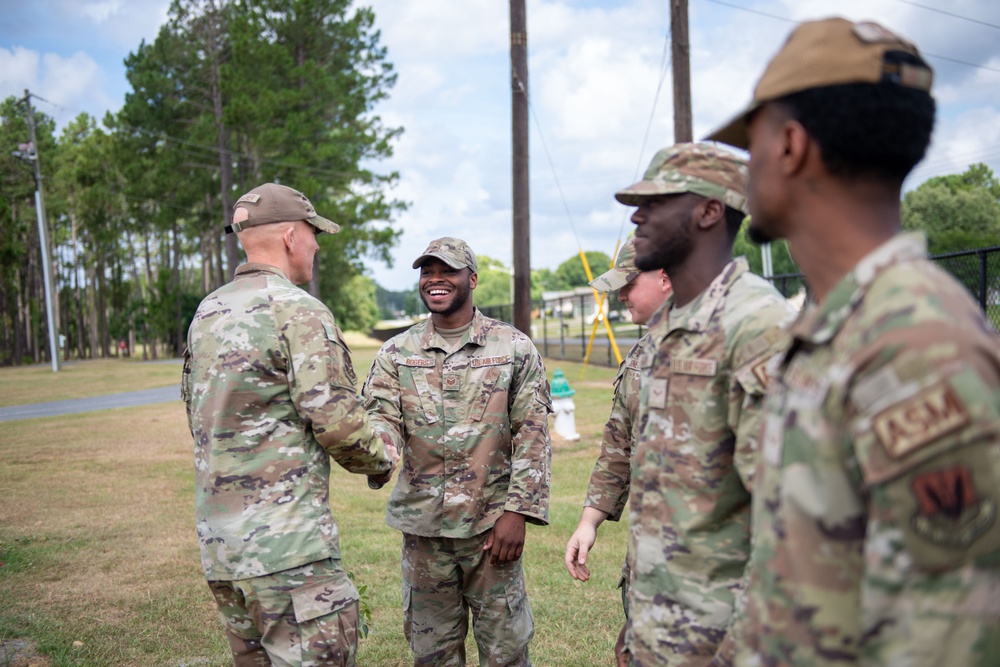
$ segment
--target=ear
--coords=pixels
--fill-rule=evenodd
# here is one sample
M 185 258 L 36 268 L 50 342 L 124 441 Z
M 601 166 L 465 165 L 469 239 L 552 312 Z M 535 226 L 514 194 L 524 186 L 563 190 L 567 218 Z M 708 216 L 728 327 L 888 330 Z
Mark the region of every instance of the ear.
M 289 225 L 282 234 L 282 239 L 288 252 L 292 252 L 297 240 L 295 234 L 295 225 Z
M 694 212 L 698 228 L 704 230 L 709 229 L 724 220 L 725 208 L 724 204 L 718 199 L 710 198 L 701 202 L 695 207 Z
M 777 158 L 783 176 L 793 176 L 801 172 L 806 165 L 810 152 L 812 140 L 808 133 L 799 121 L 792 119 L 786 119 L 781 125 L 779 134 L 780 140 L 779 148 L 783 153 Z
M 475 272 L 470 272 L 469 283 L 471 291 L 475 289 L 478 283 L 478 274 Z
M 670 280 L 665 270 L 661 269 L 659 271 L 660 287 L 662 292 L 665 293 L 672 289 L 672 285 Z

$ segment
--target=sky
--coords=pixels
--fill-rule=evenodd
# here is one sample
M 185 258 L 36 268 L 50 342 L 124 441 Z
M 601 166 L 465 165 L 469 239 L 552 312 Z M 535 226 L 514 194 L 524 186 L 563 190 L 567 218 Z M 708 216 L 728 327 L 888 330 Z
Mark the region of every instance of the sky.
M 657 149 L 673 143 L 668 0 L 526 0 L 529 55 L 531 268 L 554 268 L 583 248 L 613 254 L 618 241 L 630 234 L 629 209 L 615 202 L 613 192 L 637 180 Z M 410 205 L 390 223 L 403 232 L 390 267 L 374 260 L 368 263 L 368 274 L 388 290 L 410 289 L 417 279 L 410 265 L 432 239 L 442 236 L 464 237 L 476 252 L 512 265 L 511 110 L 508 3 L 501 0 L 363 0 L 376 11 L 376 25 L 399 78 L 389 98 L 373 109 L 386 126 L 405 128 L 390 158 L 367 166 L 379 172 L 398 171 L 401 177 L 392 194 Z M 768 60 L 778 50 L 796 22 L 836 15 L 855 20 L 876 20 L 916 43 L 934 68 L 938 118 L 931 149 L 903 187 L 910 189 L 935 175 L 963 172 L 971 163 L 984 162 L 1000 175 L 1000 3 L 992 0 L 689 0 L 694 138 L 701 138 L 746 105 Z M 120 108 L 128 91 L 123 59 L 144 40 L 152 41 L 167 16 L 170 0 L 0 0 L 0 96 L 21 95 L 26 88 L 43 99 L 34 103 L 61 127 L 83 110 L 99 118 Z

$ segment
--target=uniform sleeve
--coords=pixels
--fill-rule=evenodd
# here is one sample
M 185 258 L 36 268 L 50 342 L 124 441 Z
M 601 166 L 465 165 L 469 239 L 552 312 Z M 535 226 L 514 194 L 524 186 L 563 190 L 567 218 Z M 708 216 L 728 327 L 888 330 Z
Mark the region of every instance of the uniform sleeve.
M 289 352 L 289 381 L 292 401 L 298 413 L 310 427 L 316 440 L 336 462 L 352 473 L 371 475 L 381 474 L 389 470 L 390 462 L 382 442 L 375 434 L 356 389 L 356 379 L 347 348 L 331 314 L 299 306 L 279 327 Z
M 387 434 L 398 451 L 402 452 L 405 438 L 400 385 L 398 368 L 393 358 L 391 343 L 386 343 L 377 353 L 364 386 L 363 396 L 376 433 Z
M 515 346 L 523 345 L 522 349 L 516 351 L 515 361 L 519 361 L 509 399 L 512 457 L 511 476 L 504 510 L 523 514 L 529 522 L 544 525 L 549 523 L 549 492 L 551 472 L 551 451 L 548 427 L 548 416 L 552 411 L 550 393 L 542 358 L 528 339 L 515 340 Z
M 593 507 L 607 514 L 609 521 L 619 521 L 629 498 L 630 466 L 632 446 L 632 430 L 634 417 L 628 410 L 629 394 L 637 390 L 627 366 L 635 350 L 620 365 L 615 382 L 615 389 L 611 413 L 604 429 L 600 453 L 591 475 L 584 507 Z
M 735 435 L 734 465 L 745 488 L 752 491 L 759 447 L 758 439 L 762 424 L 762 407 L 770 376 L 770 369 L 777 355 L 787 347 L 788 336 L 780 326 L 790 318 L 793 311 L 786 301 L 781 298 L 760 308 L 739 333 L 737 344 L 732 352 L 733 369 L 729 390 L 728 424 Z
M 996 517 L 1000 494 L 1000 344 L 995 335 L 975 335 L 970 327 L 960 332 L 941 323 L 899 330 L 881 338 L 858 363 L 859 370 L 850 392 L 849 433 L 867 492 L 868 528 L 865 537 L 866 564 L 862 598 L 864 606 L 877 603 L 877 613 L 899 620 L 868 638 L 864 654 L 872 656 L 872 664 L 895 664 L 910 656 L 921 656 L 913 665 L 992 664 L 1000 639 L 1000 522 Z

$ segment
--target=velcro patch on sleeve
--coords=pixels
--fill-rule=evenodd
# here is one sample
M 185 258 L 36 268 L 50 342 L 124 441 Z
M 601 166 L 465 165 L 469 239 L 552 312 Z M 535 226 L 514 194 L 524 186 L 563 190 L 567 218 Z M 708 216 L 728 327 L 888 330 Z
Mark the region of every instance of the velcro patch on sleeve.
M 484 357 L 474 357 L 470 358 L 470 364 L 472 368 L 478 368 L 488 366 L 492 366 L 508 364 L 512 363 L 512 358 L 510 354 L 504 355 Z
M 671 369 L 673 373 L 698 376 L 707 377 L 712 377 L 716 375 L 718 366 L 718 362 L 715 360 L 690 358 L 675 358 L 671 360 Z
M 874 417 L 872 424 L 875 433 L 890 455 L 897 459 L 968 424 L 970 420 L 967 410 L 954 390 L 945 382 L 941 382 L 911 397 L 884 410 Z
M 401 358 L 399 362 L 401 365 L 409 367 L 430 368 L 435 367 L 435 359 L 413 356 Z
M 634 356 L 626 359 L 625 364 L 626 368 L 637 371 L 641 370 L 641 360 L 639 356 Z
M 966 548 L 984 534 L 992 525 L 996 516 L 996 502 L 990 498 L 981 498 L 974 484 L 971 469 L 965 465 L 957 465 L 915 475 L 910 484 L 918 507 L 912 518 L 912 527 L 917 534 L 935 544 L 956 548 Z

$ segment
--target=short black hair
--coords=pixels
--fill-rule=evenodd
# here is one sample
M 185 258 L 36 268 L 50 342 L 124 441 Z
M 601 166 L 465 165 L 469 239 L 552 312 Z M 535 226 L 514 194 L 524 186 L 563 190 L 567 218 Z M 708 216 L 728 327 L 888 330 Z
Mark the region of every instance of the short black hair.
M 923 157 L 930 142 L 935 116 L 935 102 L 929 92 L 903 86 L 890 80 L 877 83 L 854 83 L 809 89 L 780 98 L 774 101 L 802 125 L 819 146 L 823 163 L 832 175 L 847 180 L 873 179 L 899 184 Z M 885 54 L 886 62 L 904 63 L 928 67 L 919 57 L 899 50 Z
M 726 204 L 724 217 L 725 217 L 727 232 L 730 240 L 735 240 L 738 233 L 746 216 L 745 213 Z

